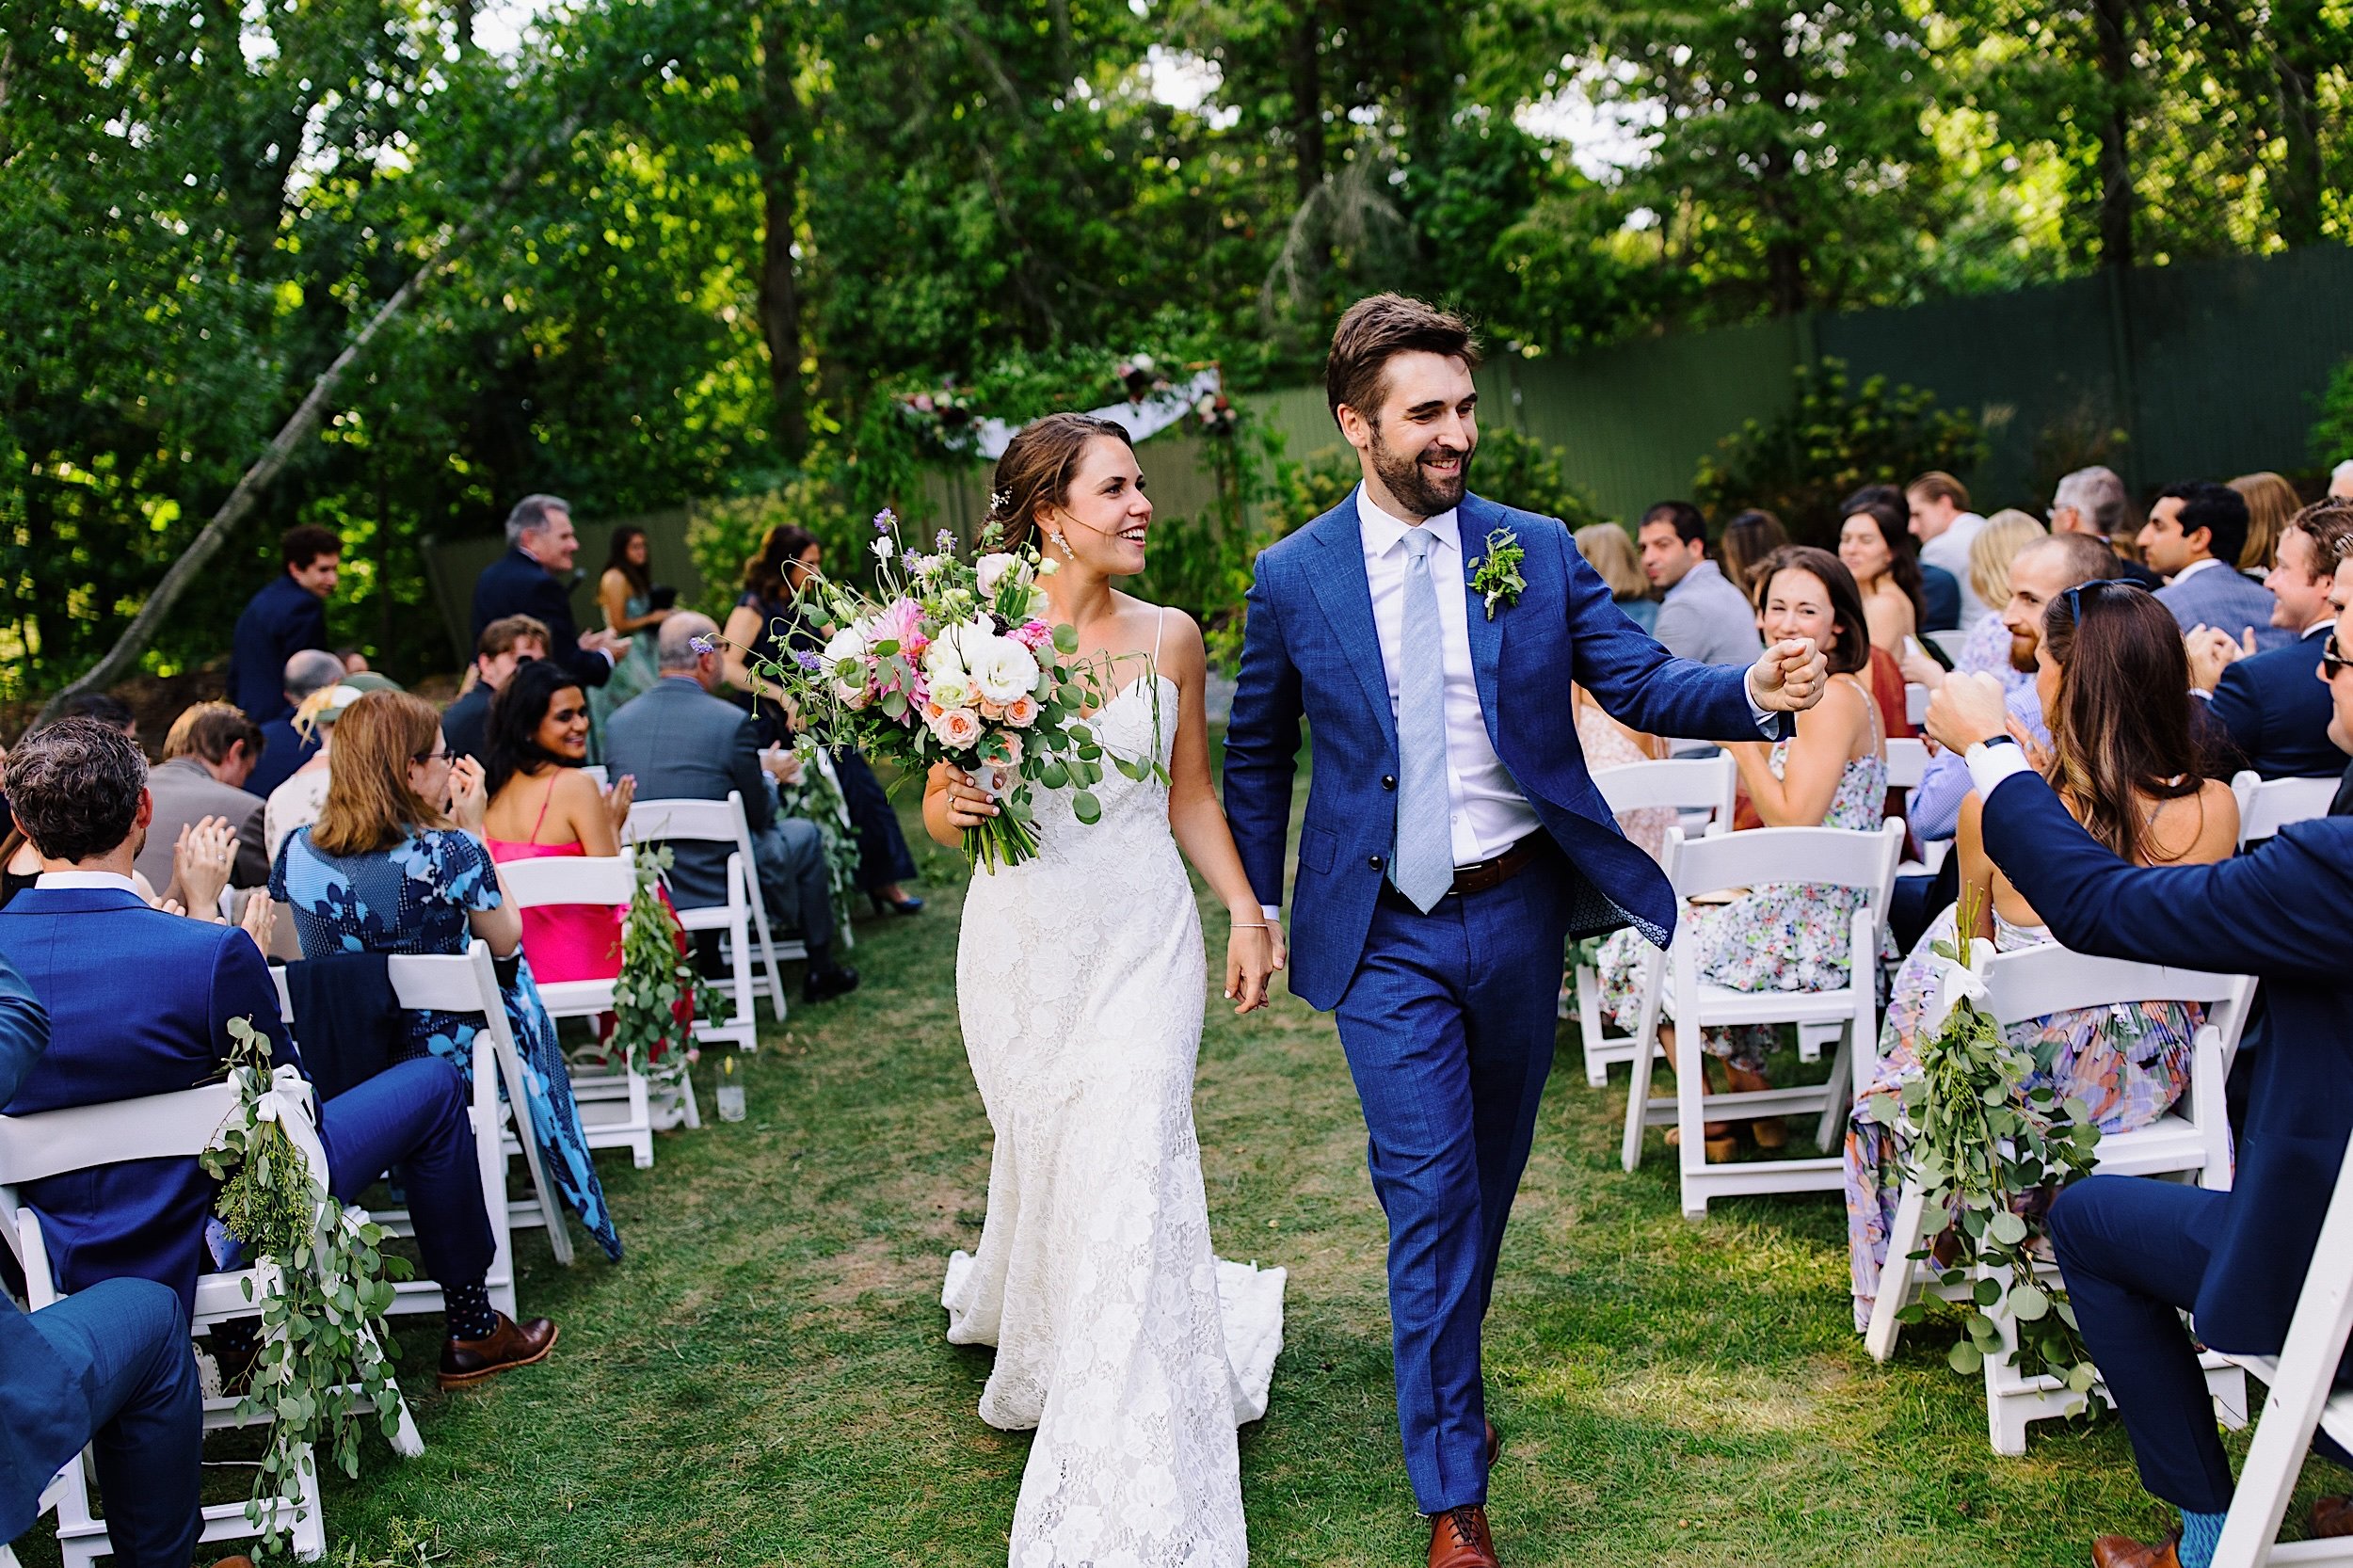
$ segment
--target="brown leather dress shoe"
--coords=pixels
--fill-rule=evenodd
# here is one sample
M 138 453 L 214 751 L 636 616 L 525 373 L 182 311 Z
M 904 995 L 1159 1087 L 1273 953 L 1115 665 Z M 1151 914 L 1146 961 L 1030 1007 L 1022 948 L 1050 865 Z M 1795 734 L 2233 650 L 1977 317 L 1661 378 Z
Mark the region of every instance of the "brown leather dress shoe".
M 439 1378 L 439 1386 L 444 1390 L 476 1384 L 509 1369 L 544 1361 L 557 1341 L 557 1326 L 542 1317 L 519 1324 L 501 1312 L 492 1334 L 483 1338 L 471 1341 L 453 1337 L 444 1341 Z
M 256 1568 L 249 1557 L 238 1555 L 217 1560 L 212 1568 Z
M 1432 1516 L 1433 1534 L 1428 1558 L 1428 1568 L 1500 1568 L 1482 1506 L 1465 1505 Z
M 1492 1421 L 1485 1422 L 1486 1458 L 1487 1466 L 1492 1470 L 1499 1456 L 1501 1443 L 1500 1434 Z
M 2121 1536 L 2104 1536 L 2095 1540 L 2092 1546 L 2093 1568 L 2181 1568 L 2172 1538 L 2153 1545 Z
M 2329 1538 L 2353 1536 L 2353 1496 L 2329 1496 L 2316 1498 L 2312 1506 L 2310 1520 L 2310 1535 L 2314 1538 Z

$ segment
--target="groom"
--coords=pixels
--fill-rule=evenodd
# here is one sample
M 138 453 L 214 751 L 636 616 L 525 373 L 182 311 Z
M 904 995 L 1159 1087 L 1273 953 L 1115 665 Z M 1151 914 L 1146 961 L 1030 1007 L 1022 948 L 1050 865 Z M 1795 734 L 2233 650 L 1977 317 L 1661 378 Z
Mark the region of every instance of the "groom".
M 1781 642 L 1746 672 L 1674 660 L 1624 616 L 1561 522 L 1469 495 L 1465 477 L 1477 445 L 1476 342 L 1463 321 L 1417 301 L 1385 294 L 1356 303 L 1338 324 L 1325 372 L 1329 405 L 1360 462 L 1363 485 L 1337 508 L 1259 556 L 1225 760 L 1225 797 L 1236 841 L 1270 920 L 1277 918 L 1302 720 L 1316 746 L 1294 896 L 1291 989 L 1318 1009 L 1333 1009 L 1369 1131 L 1369 1168 L 1389 1223 L 1389 1286 L 1401 1434 L 1418 1509 L 1432 1517 L 1431 1568 L 1496 1564 L 1483 1510 L 1496 1441 L 1484 1419 L 1480 1342 L 1505 1222 L 1527 1158 L 1552 1049 L 1565 940 L 1633 924 L 1663 947 L 1675 921 L 1675 900 L 1657 865 L 1623 838 L 1586 772 L 1568 688 L 1578 682 L 1614 717 L 1651 734 L 1726 740 L 1777 737 L 1824 689 L 1825 659 L 1808 641 Z

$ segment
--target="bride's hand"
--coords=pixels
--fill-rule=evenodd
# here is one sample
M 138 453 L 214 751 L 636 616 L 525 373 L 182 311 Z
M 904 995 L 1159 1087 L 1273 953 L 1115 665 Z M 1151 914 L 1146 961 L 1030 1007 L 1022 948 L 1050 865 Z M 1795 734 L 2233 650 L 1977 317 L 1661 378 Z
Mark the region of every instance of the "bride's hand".
M 991 797 L 977 786 L 971 776 L 949 763 L 933 765 L 927 780 L 927 797 L 936 796 L 941 800 L 946 824 L 958 832 L 979 827 L 1000 813 L 1000 808 Z
M 1225 996 L 1236 1002 L 1235 1014 L 1242 1016 L 1266 1005 L 1270 999 L 1272 974 L 1279 966 L 1276 961 L 1279 940 L 1272 927 L 1239 924 L 1229 933 Z

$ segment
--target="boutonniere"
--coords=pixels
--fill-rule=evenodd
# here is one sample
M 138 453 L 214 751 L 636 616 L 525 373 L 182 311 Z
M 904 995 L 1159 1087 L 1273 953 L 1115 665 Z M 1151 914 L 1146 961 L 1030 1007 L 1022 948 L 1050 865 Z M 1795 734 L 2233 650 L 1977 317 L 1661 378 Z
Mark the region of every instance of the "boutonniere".
M 1498 602 L 1507 607 L 1513 605 L 1526 585 L 1519 569 L 1525 554 L 1510 527 L 1494 530 L 1487 537 L 1485 551 L 1472 577 L 1472 586 L 1482 594 L 1487 619 L 1493 620 Z

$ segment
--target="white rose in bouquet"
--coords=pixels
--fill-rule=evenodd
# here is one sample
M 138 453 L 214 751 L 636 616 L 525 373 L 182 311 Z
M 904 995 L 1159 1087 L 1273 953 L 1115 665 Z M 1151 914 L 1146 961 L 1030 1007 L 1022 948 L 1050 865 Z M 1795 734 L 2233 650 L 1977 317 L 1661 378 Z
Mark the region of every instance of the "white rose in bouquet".
M 1019 565 L 1018 557 L 1009 553 L 997 552 L 982 555 L 974 565 L 979 592 L 984 597 L 993 598 L 1005 574 Z
M 825 646 L 822 656 L 828 666 L 834 666 L 845 660 L 867 657 L 871 646 L 866 634 L 864 622 L 847 626 L 835 633 Z
M 1007 704 L 1032 692 L 1042 673 L 1035 658 L 1025 647 L 1006 637 L 991 636 L 984 646 L 973 651 L 978 655 L 969 665 L 973 683 L 983 697 L 998 705 Z

